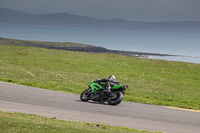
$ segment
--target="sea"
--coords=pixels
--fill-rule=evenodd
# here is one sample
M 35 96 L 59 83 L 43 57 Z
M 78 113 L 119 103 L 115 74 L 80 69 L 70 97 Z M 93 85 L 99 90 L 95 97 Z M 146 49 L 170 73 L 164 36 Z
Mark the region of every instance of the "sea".
M 17 39 L 30 40 L 44 41 L 63 42 L 73 42 L 77 43 L 88 44 L 96 46 L 104 47 L 111 50 L 121 50 L 139 52 L 158 53 L 163 54 L 178 55 L 180 56 L 148 56 L 148 58 L 153 59 L 159 59 L 173 61 L 178 61 L 194 63 L 200 63 L 200 34 L 178 33 L 166 33 L 158 32 L 136 31 L 128 31 L 105 29 L 100 29 L 78 28 L 69 28 L 63 27 L 43 26 L 24 25 L 4 24 L 0 24 L 0 37 Z

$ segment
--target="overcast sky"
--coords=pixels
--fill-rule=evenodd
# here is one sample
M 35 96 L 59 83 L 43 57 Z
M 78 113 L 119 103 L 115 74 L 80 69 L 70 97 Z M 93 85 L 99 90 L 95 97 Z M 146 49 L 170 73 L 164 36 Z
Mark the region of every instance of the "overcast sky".
M 0 0 L 0 7 L 17 10 L 30 13 L 37 14 L 42 14 L 58 12 L 62 12 L 79 15 L 83 16 L 87 16 L 101 19 L 114 18 L 120 18 L 128 20 L 139 21 L 191 21 L 193 20 L 200 21 L 200 0 Z

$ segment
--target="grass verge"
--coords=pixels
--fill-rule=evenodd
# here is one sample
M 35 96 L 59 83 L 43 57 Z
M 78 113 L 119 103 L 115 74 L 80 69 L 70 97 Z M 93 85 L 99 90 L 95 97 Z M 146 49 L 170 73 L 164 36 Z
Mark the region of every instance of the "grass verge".
M 151 133 L 151 132 L 139 130 L 132 129 L 128 128 L 118 127 L 109 126 L 101 124 L 97 124 L 81 122 L 70 121 L 62 120 L 58 120 L 55 118 L 48 118 L 35 115 L 31 114 L 13 113 L 9 113 L 0 111 L 0 132 L 3 133 L 21 133 L 26 132 L 33 133 L 31 132 L 50 133 L 54 132 L 57 133 L 87 133 L 91 132 L 92 133 L 120 133 L 124 132 L 129 133 Z
M 59 50 L 54 50 L 48 49 L 17 46 L 8 46 L 1 42 L 0 49 L 0 80 L 3 81 L 26 85 L 31 86 L 65 92 L 79 94 L 88 87 L 90 81 L 100 78 L 104 78 L 113 73 L 121 83 L 130 86 L 126 93 L 124 100 L 134 102 L 149 104 L 161 105 L 195 109 L 200 110 L 200 64 L 168 61 L 136 58 L 118 55 L 104 54 L 100 54 Z

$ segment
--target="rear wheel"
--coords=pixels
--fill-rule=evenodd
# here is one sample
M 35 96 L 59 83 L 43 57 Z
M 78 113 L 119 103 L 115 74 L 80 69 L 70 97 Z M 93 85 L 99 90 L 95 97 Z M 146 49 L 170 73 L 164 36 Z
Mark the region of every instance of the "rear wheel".
M 121 103 L 121 102 L 123 98 L 123 94 L 120 92 L 115 92 L 114 91 L 113 96 L 109 97 L 108 100 L 108 104 L 112 105 L 116 105 L 120 103 Z
M 81 93 L 80 97 L 81 101 L 86 101 L 90 100 L 91 90 L 90 88 L 86 90 Z

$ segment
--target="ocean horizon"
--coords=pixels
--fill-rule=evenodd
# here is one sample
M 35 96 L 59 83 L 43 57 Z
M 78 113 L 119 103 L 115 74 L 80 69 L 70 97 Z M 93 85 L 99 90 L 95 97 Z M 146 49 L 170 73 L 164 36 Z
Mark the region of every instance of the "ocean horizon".
M 179 61 L 195 63 L 200 63 L 200 34 L 171 33 L 154 32 L 138 31 L 124 31 L 120 30 L 98 29 L 76 28 L 57 27 L 45 26 L 19 25 L 6 24 L 0 24 L 0 37 L 17 39 L 28 40 L 46 41 L 61 42 L 72 42 L 86 44 L 103 47 L 112 50 L 119 50 L 139 52 L 155 53 L 164 54 L 177 55 L 181 56 L 168 56 L 164 57 L 156 56 L 149 56 L 150 59 L 158 59 L 175 61 Z

